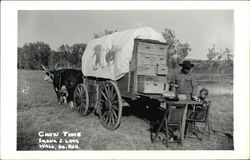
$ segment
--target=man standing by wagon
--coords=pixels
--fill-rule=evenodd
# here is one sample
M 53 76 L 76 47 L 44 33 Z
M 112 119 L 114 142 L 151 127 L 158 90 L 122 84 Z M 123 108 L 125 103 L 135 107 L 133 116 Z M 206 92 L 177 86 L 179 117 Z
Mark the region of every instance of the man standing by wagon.
M 182 67 L 181 70 L 173 75 L 171 80 L 170 83 L 170 91 L 172 88 L 172 92 L 174 90 L 176 94 L 176 97 L 178 97 L 178 99 L 183 100 L 190 99 L 195 100 L 199 99 L 197 97 L 197 92 L 198 86 L 192 75 L 190 74 L 190 70 L 195 66 L 189 61 L 185 60 L 180 64 L 178 64 Z M 187 117 L 190 117 L 193 112 L 194 112 L 193 109 L 195 109 L 191 106 L 188 106 Z M 173 138 L 175 134 L 173 132 L 172 134 Z M 174 121 L 179 121 L 178 119 Z M 178 112 L 178 110 L 174 111 L 177 112 Z
M 170 92 L 165 92 L 170 94 L 169 95 L 173 95 L 169 93 L 175 93 L 175 98 L 172 98 L 178 101 L 179 100 L 184 100 L 189 99 L 196 100 L 197 88 L 197 84 L 190 73 L 189 74 L 190 70 L 195 66 L 189 61 L 186 60 L 179 64 L 182 67 L 181 70 L 176 73 L 171 77 L 170 82 Z M 182 114 L 182 110 L 183 108 L 178 106 L 170 106 L 171 110 L 170 123 L 178 124 L 181 120 L 180 118 L 181 118 L 180 114 Z M 169 131 L 170 141 L 174 140 L 175 141 L 179 139 L 177 135 L 178 135 L 175 128 L 169 128 Z M 187 116 L 189 117 L 193 111 L 193 110 L 192 106 L 188 106 L 188 111 Z M 166 97 L 166 98 L 170 98 L 169 97 L 168 94 L 162 95 Z
M 180 71 L 173 75 L 173 76 L 170 83 L 170 88 L 175 88 L 176 90 L 176 94 L 177 94 L 179 99 L 195 99 L 197 92 L 197 84 L 195 80 L 193 79 L 192 75 L 189 74 L 190 70 L 195 66 L 189 61 L 185 60 L 180 64 L 178 64 L 182 67 Z

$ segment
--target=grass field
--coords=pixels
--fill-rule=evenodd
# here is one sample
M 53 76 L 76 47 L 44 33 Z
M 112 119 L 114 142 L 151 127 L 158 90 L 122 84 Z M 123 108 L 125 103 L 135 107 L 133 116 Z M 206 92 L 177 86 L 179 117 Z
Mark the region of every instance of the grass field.
M 54 92 L 52 84 L 43 80 L 44 72 L 40 71 L 32 71 L 18 70 L 18 91 L 17 122 L 17 150 L 42 150 L 39 147 L 39 139 L 38 132 L 41 131 L 60 133 L 56 140 L 63 138 L 62 131 L 75 132 L 81 132 L 81 136 L 76 138 L 79 141 L 77 150 L 230 150 L 234 149 L 233 140 L 233 128 L 233 76 L 227 75 L 197 75 L 197 79 L 201 86 L 206 86 L 210 93 L 210 98 L 212 102 L 211 115 L 211 120 L 212 128 L 210 137 L 205 137 L 201 142 L 196 138 L 186 138 L 183 145 L 171 143 L 167 149 L 160 141 L 152 144 L 150 137 L 149 124 L 145 119 L 139 118 L 133 114 L 127 114 L 126 116 L 122 116 L 121 124 L 117 130 L 110 131 L 101 126 L 100 120 L 98 118 L 95 114 L 91 114 L 85 117 L 81 117 L 77 112 L 65 106 L 61 106 L 57 104 L 56 96 Z

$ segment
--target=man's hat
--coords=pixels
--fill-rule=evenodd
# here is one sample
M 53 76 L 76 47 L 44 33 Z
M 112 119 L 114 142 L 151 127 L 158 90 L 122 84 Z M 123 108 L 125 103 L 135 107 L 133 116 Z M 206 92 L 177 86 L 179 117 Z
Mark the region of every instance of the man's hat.
M 194 67 L 194 63 L 193 65 L 190 61 L 184 61 L 180 64 L 178 64 L 184 68 L 189 69 L 189 70 Z

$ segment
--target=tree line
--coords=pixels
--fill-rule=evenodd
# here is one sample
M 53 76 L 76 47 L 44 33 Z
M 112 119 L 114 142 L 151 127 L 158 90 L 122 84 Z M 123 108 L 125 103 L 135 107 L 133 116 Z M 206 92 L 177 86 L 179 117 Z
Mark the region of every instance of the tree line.
M 63 68 L 80 68 L 81 66 L 81 58 L 84 52 L 86 47 L 86 43 L 77 43 L 70 46 L 66 44 L 67 45 L 61 45 L 57 51 L 51 49 L 49 45 L 43 42 L 37 41 L 39 42 L 33 43 L 27 43 L 22 46 L 24 47 L 18 47 L 18 63 L 17 65 L 18 69 L 26 69 L 37 70 L 41 70 L 42 68 L 41 64 L 42 64 L 46 67 L 50 68 L 54 68 L 55 66 Z
M 216 47 L 214 43 L 212 47 L 208 49 L 207 57 L 209 61 L 213 61 L 211 60 L 218 61 L 225 61 L 229 62 L 233 61 L 233 55 L 232 55 L 230 50 L 226 47 L 224 50 L 220 50 L 216 49 Z
M 57 51 L 51 49 L 49 45 L 43 42 L 39 41 L 34 43 L 25 43 L 22 47 L 18 47 L 18 63 L 17 65 L 18 69 L 25 69 L 40 70 L 42 69 L 41 64 L 49 68 L 54 68 L 55 66 L 63 68 L 76 68 L 81 69 L 81 58 L 86 48 L 87 44 L 83 43 L 76 43 L 71 46 L 64 44 L 59 47 Z M 165 29 L 162 34 L 166 41 L 168 49 L 167 59 L 167 63 L 169 68 L 174 69 L 178 67 L 180 62 L 185 58 L 186 58 L 192 49 L 188 42 L 181 42 L 176 36 L 174 30 L 170 29 Z M 230 61 L 232 64 L 233 57 L 228 48 L 222 51 L 217 51 L 214 44 L 213 47 L 208 49 L 207 58 L 211 61 L 215 60 L 220 61 Z M 117 32 L 117 30 L 109 30 L 105 29 L 104 32 L 94 33 L 93 35 L 93 39 Z

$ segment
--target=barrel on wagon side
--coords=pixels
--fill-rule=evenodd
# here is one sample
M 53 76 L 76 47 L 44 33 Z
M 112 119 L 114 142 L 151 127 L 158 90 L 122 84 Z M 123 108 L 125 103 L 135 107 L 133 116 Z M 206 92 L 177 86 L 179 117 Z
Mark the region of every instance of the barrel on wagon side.
M 132 29 L 107 35 L 97 39 L 91 40 L 88 44 L 82 58 L 82 70 L 84 77 L 84 82 L 77 86 L 74 95 L 74 101 L 76 109 L 84 116 L 88 115 L 91 111 L 96 110 L 100 118 L 101 124 L 106 128 L 112 130 L 116 129 L 120 124 L 122 113 L 122 107 L 126 99 L 133 99 L 144 95 L 145 97 L 153 95 L 159 96 L 166 90 L 168 90 L 167 79 L 168 70 L 167 65 L 167 59 L 168 47 L 162 35 L 153 29 L 148 27 L 141 27 L 143 28 Z

